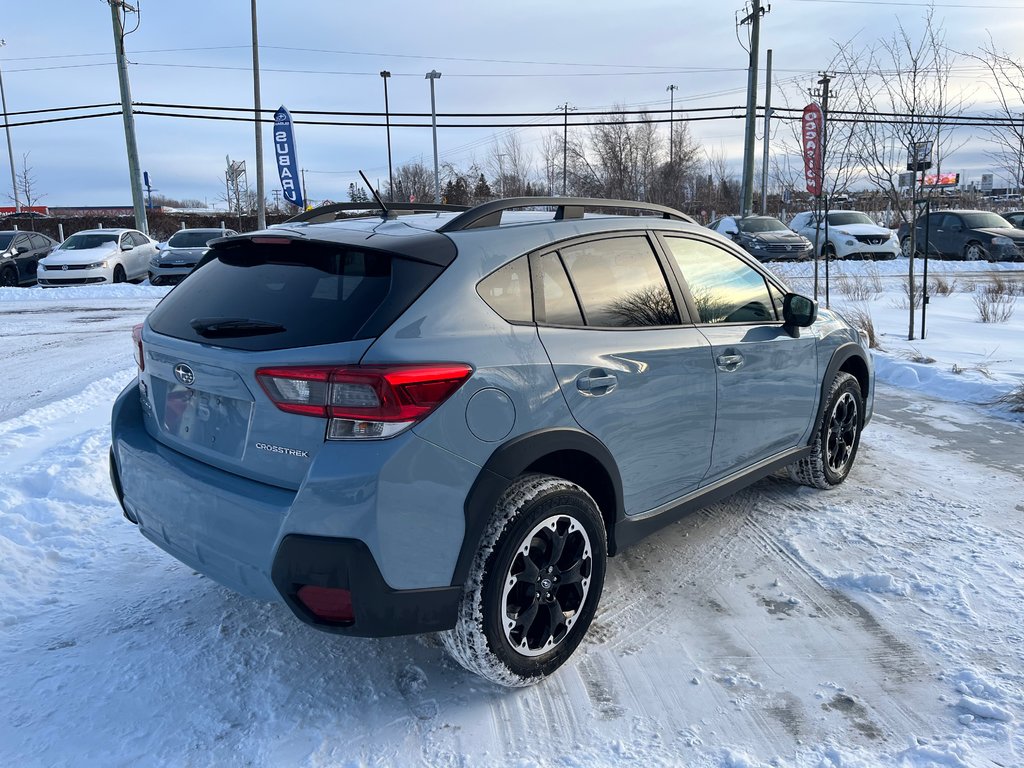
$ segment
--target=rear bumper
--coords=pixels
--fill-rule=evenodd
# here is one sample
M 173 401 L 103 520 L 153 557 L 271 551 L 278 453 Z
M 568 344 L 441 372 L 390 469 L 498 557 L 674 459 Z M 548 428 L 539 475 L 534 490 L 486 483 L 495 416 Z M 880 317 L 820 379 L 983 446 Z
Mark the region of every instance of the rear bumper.
M 360 636 L 385 636 L 436 631 L 454 627 L 462 586 L 451 583 L 464 532 L 463 501 L 479 469 L 411 434 L 370 446 L 328 445 L 314 461 L 306 480 L 298 490 L 283 489 L 234 475 L 188 457 L 156 441 L 144 427 L 137 384 L 120 394 L 112 415 L 111 479 L 127 519 L 136 523 L 145 537 L 193 569 L 246 596 L 267 601 L 284 601 L 301 620 L 331 632 Z M 294 596 L 303 584 L 350 589 L 356 620 L 352 626 L 336 626 L 317 620 Z M 361 456 L 336 453 L 361 448 Z

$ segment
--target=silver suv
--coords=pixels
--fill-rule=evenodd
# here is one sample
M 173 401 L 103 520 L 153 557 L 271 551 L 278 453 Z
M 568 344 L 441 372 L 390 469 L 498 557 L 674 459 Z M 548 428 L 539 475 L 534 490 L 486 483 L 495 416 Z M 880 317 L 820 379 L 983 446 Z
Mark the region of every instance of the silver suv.
M 216 241 L 192 275 L 170 292 L 135 332 L 139 378 L 120 395 L 112 410 L 111 478 L 126 516 L 145 536 L 192 568 L 247 596 L 284 603 L 302 620 L 328 632 L 369 637 L 440 631 L 443 644 L 461 665 L 505 686 L 530 685 L 558 668 L 581 642 L 599 605 L 608 557 L 679 517 L 783 468 L 801 483 L 828 489 L 847 478 L 873 405 L 873 374 L 869 353 L 856 328 L 787 287 L 734 244 L 670 209 L 646 203 L 565 198 L 521 198 L 487 203 L 471 209 L 396 216 L 398 204 L 371 218 L 337 219 L 351 204 L 310 211 L 279 227 Z

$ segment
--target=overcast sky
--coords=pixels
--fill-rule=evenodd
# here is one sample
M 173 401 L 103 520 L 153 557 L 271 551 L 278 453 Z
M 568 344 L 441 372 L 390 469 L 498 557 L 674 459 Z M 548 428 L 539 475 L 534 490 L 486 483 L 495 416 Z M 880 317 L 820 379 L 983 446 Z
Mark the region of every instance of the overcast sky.
M 379 112 L 383 110 L 382 68 L 390 71 L 389 96 L 391 112 L 430 112 L 430 91 L 423 74 L 435 68 L 443 74 L 436 84 L 438 112 L 552 112 L 564 101 L 583 110 L 623 105 L 667 109 L 669 84 L 674 84 L 676 109 L 741 105 L 745 99 L 747 55 L 739 43 L 736 26 L 741 3 L 680 0 L 485 3 L 459 0 L 353 3 L 325 0 L 275 4 L 258 0 L 263 108 Z M 250 3 L 246 0 L 139 0 L 141 17 L 130 14 L 128 28 L 140 24 L 126 40 L 133 101 L 191 105 L 252 107 Z M 104 0 L 60 0 L 20 3 L 7 0 L 0 22 L 0 60 L 9 112 L 119 102 L 110 10 Z M 121 117 L 113 117 L 11 128 L 16 163 L 20 170 L 25 153 L 45 205 L 131 205 Z M 920 29 L 926 7 L 916 0 L 894 3 L 871 0 L 774 0 L 762 26 L 761 49 L 773 48 L 775 78 L 789 89 L 812 86 L 835 52 L 834 41 L 856 40 L 868 44 L 892 33 L 898 18 L 911 31 Z M 254 136 L 251 124 L 136 115 L 140 162 L 159 192 L 173 198 L 198 198 L 222 206 L 225 156 L 247 161 L 254 186 Z M 387 154 L 384 128 L 297 126 L 298 165 L 305 169 L 309 198 L 343 200 L 360 167 L 373 180 L 387 181 Z M 951 46 L 974 51 L 989 38 L 1019 58 L 1024 50 L 1024 0 L 949 0 L 934 4 Z M 487 160 L 496 130 L 440 128 L 441 158 L 462 166 Z M 743 120 L 693 123 L 693 133 L 707 149 L 724 154 L 739 169 Z M 432 165 L 430 128 L 392 128 L 394 165 L 416 159 Z M 979 113 L 990 99 L 979 70 L 965 62 L 955 73 L 954 85 L 970 93 Z M 975 177 L 986 170 L 983 145 L 976 140 L 942 166 Z M 263 136 L 268 198 L 278 186 L 268 125 Z M 541 138 L 550 128 L 520 129 L 519 137 L 538 159 Z M 5 152 L 0 157 L 0 200 L 9 205 L 10 182 Z

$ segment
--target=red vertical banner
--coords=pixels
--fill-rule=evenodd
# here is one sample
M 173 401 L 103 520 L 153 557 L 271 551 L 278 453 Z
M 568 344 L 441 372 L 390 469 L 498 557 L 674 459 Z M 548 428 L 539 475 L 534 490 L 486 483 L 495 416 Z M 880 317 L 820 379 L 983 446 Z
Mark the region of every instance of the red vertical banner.
M 823 186 L 822 173 L 822 143 L 823 115 L 820 106 L 813 102 L 804 108 L 802 118 L 802 133 L 806 188 L 809 193 L 816 196 L 820 194 Z

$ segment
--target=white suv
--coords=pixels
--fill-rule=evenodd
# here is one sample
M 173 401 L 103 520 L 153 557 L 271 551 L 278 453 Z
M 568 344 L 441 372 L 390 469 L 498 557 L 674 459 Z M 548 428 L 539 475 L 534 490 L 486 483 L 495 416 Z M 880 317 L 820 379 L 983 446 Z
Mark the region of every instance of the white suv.
M 824 215 L 813 211 L 797 214 L 791 221 L 788 227 L 815 243 L 815 228 L 819 230 L 817 241 L 818 254 L 834 258 L 888 260 L 895 259 L 900 253 L 900 245 L 895 233 L 891 230 L 878 225 L 864 213 L 856 211 L 835 211 L 828 214 L 827 243 Z

